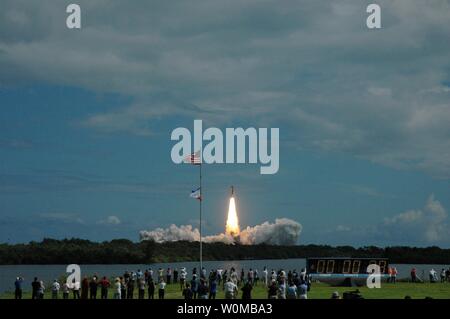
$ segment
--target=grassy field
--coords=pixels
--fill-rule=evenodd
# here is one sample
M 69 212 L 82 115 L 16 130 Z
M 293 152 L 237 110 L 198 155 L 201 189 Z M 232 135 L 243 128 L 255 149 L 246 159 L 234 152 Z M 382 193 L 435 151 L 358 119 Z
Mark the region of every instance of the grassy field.
M 362 287 L 358 288 L 365 299 L 402 299 L 407 295 L 414 299 L 422 299 L 426 297 L 431 297 L 435 299 L 450 299 L 450 283 L 415 283 L 399 282 L 395 284 L 382 284 L 381 288 L 377 289 L 370 289 L 366 287 Z M 314 283 L 308 295 L 308 299 L 328 299 L 334 291 L 338 291 L 342 297 L 343 292 L 354 290 L 357 288 L 341 287 L 334 287 L 321 283 Z M 167 286 L 166 291 L 166 299 L 182 299 L 179 285 L 172 284 Z M 267 299 L 267 294 L 266 290 L 261 284 L 253 289 L 252 296 L 255 299 Z M 10 292 L 0 295 L 0 299 L 14 299 L 14 292 Z M 23 299 L 31 299 L 31 292 L 24 292 Z M 217 297 L 219 299 L 225 298 L 223 292 L 219 290 Z M 51 298 L 51 293 L 47 290 L 45 297 L 47 299 Z M 109 298 L 112 298 L 113 292 L 111 288 L 109 291 Z M 135 291 L 135 299 L 137 295 L 137 291 Z

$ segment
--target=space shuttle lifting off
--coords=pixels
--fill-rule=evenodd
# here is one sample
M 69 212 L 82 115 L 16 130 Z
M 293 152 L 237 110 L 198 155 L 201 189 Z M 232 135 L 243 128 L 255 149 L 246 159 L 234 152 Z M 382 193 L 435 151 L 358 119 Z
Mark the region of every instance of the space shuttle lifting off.
M 231 197 L 230 197 L 228 213 L 226 225 L 226 234 L 235 237 L 239 236 L 240 232 L 239 222 L 238 220 L 235 201 L 234 194 L 234 186 L 231 186 Z

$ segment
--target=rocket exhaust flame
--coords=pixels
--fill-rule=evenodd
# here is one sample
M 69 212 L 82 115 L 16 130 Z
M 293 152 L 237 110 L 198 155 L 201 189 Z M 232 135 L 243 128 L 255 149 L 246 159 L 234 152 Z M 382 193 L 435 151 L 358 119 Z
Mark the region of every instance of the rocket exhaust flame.
M 236 210 L 235 199 L 233 195 L 230 199 L 228 213 L 226 225 L 226 234 L 235 237 L 239 235 L 240 234 L 240 230 L 239 223 Z

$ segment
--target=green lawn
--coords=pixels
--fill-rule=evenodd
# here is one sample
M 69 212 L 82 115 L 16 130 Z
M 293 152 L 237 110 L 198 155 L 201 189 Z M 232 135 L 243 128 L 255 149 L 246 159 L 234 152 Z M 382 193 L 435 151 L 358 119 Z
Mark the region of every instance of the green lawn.
M 395 284 L 382 284 L 381 288 L 377 289 L 370 289 L 366 287 L 358 287 L 364 298 L 371 299 L 403 299 L 407 294 L 414 299 L 422 299 L 426 297 L 431 297 L 437 299 L 450 299 L 450 283 L 415 283 L 399 282 Z M 308 295 L 309 299 L 328 299 L 334 291 L 338 291 L 342 297 L 343 292 L 354 290 L 356 288 L 340 287 L 334 287 L 321 283 L 314 283 Z M 166 287 L 166 299 L 180 299 L 182 298 L 180 289 L 178 285 L 173 284 Z M 264 299 L 267 298 L 266 290 L 261 284 L 253 289 L 252 298 Z M 14 299 L 14 292 L 1 294 L 0 299 Z M 27 299 L 31 298 L 31 292 L 25 292 L 23 298 Z M 219 291 L 217 298 L 220 299 L 224 298 L 223 292 Z M 51 298 L 51 293 L 47 290 L 45 298 Z M 109 298 L 112 298 L 112 289 L 109 290 Z M 137 291 L 135 291 L 135 298 L 137 295 Z

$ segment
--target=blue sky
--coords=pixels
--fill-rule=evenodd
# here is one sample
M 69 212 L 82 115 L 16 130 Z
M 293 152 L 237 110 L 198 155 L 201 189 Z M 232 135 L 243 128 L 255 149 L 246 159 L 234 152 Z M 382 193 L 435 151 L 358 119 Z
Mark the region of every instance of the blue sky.
M 259 165 L 209 165 L 204 167 L 205 232 L 212 235 L 223 231 L 230 184 L 236 186 L 241 226 L 253 225 L 285 216 L 303 224 L 300 243 L 317 243 L 361 245 L 429 245 L 450 246 L 450 233 L 447 213 L 450 206 L 450 53 L 448 17 L 450 13 L 448 0 L 424 4 L 419 1 L 377 1 L 382 5 L 383 29 L 372 31 L 365 29 L 365 3 L 358 1 L 288 1 L 281 6 L 275 1 L 207 1 L 134 4 L 122 1 L 80 1 L 84 26 L 78 31 L 65 29 L 65 4 L 51 1 L 4 1 L 0 19 L 0 242 L 23 242 L 50 237 L 77 237 L 101 240 L 123 237 L 138 240 L 139 230 L 186 224 L 197 224 L 197 203 L 189 198 L 190 191 L 196 187 L 197 172 L 194 167 L 172 164 L 170 132 L 179 125 L 192 129 L 193 119 L 203 119 L 206 127 L 280 127 L 280 171 L 275 175 L 259 175 Z

